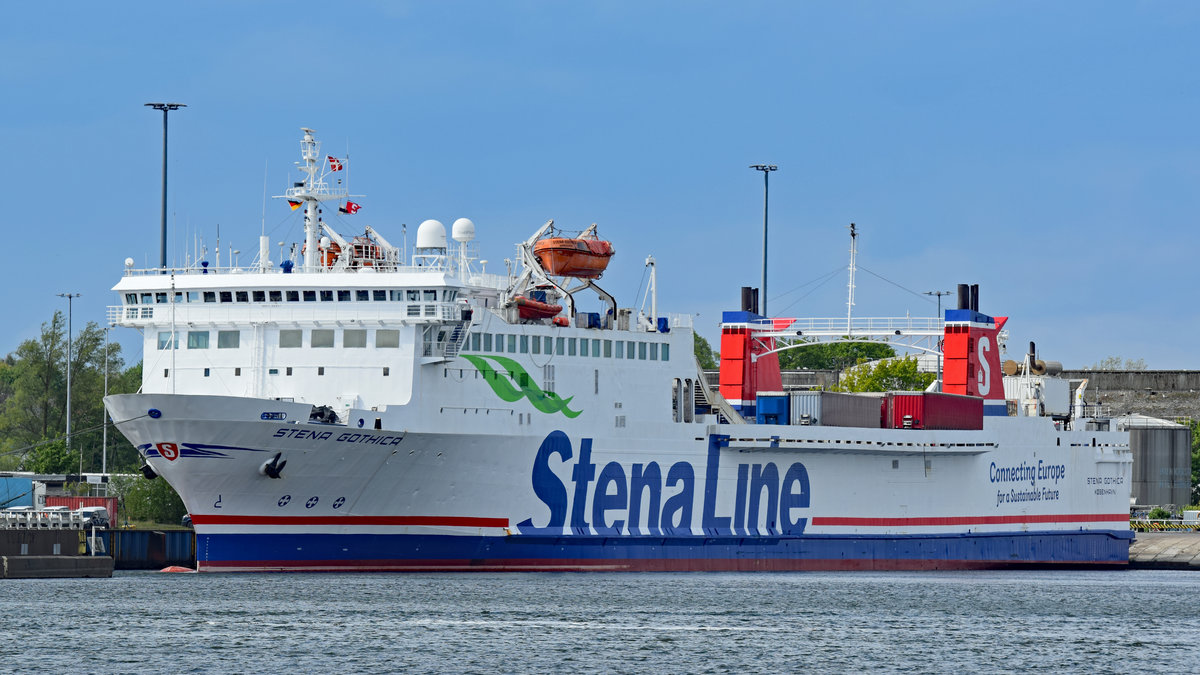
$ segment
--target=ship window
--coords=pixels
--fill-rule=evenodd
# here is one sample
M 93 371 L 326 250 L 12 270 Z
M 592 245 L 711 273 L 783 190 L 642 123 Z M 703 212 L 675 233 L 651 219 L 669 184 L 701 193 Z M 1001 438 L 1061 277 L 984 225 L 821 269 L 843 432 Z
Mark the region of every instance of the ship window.
M 553 339 L 549 337 L 544 337 L 543 339 L 544 353 L 549 355 L 553 353 Z
M 615 352 L 615 358 L 620 359 L 624 357 L 624 341 L 619 341 L 615 343 L 616 347 Z
M 219 291 L 220 303 L 231 303 L 233 300 L 233 295 L 231 291 Z
M 516 335 L 507 335 L 507 349 L 508 353 L 516 353 Z
M 383 367 L 382 372 L 383 376 L 385 376 L 385 377 L 390 375 L 390 368 L 388 367 Z
M 239 367 L 235 367 L 235 370 L 234 375 L 237 376 L 241 376 L 241 368 Z
M 369 301 L 369 292 L 366 290 L 360 290 L 355 290 L 356 301 Z
M 218 331 L 218 342 L 217 346 L 219 349 L 236 348 L 240 347 L 240 331 L 234 330 L 225 330 L 223 331 Z
M 658 360 L 658 351 L 659 343 L 649 343 L 650 359 L 653 360 Z
M 300 300 L 299 291 L 293 290 L 287 290 L 286 293 L 286 298 L 288 302 L 297 302 Z
M 152 307 L 141 307 L 141 318 L 153 318 L 153 311 L 154 311 Z
M 520 353 L 529 353 L 529 338 L 525 335 L 520 335 Z
M 626 346 L 626 359 L 631 360 L 635 358 L 635 342 L 631 341 L 627 341 Z
M 253 290 L 252 293 L 252 301 L 258 303 L 265 302 L 266 298 L 265 291 L 259 290 Z
M 420 317 L 420 305 L 408 305 L 406 315 L 412 317 Z
M 291 367 L 286 367 L 285 371 L 285 375 L 288 376 L 292 376 L 293 372 L 293 368 Z
M 661 360 L 665 361 L 669 361 L 669 356 L 670 344 L 663 344 L 661 347 Z
M 599 369 L 594 370 L 594 393 L 599 394 Z
M 387 301 L 387 296 L 386 291 L 382 290 L 372 290 L 372 297 L 374 301 Z
M 155 302 L 159 304 L 167 304 L 167 293 L 163 292 L 158 292 L 160 293 L 155 293 Z
M 347 302 L 351 301 L 351 292 L 348 290 L 337 290 L 337 301 L 342 302 Z
M 600 339 L 592 339 L 592 353 L 591 351 L 593 357 L 601 357 L 600 346 Z
M 406 296 L 408 301 L 413 302 L 420 302 L 420 291 L 411 289 L 406 291 Z
M 552 393 L 555 388 L 555 367 L 551 365 L 547 365 L 543 367 L 543 390 L 547 393 Z
M 647 344 L 644 342 L 638 342 L 638 360 L 646 360 L 647 356 Z
M 282 291 L 276 290 L 272 290 L 268 292 L 269 302 L 275 303 L 282 302 Z
M 330 329 L 313 329 L 311 332 L 311 347 L 316 348 L 332 348 L 334 345 L 334 330 Z
M 424 300 L 427 302 L 433 302 L 437 301 L 437 290 L 426 290 L 423 292 Z
M 164 350 L 172 348 L 173 344 L 172 337 L 172 333 L 168 332 L 158 332 L 157 345 L 158 350 Z M 177 343 L 177 333 L 174 342 Z
M 279 348 L 300 348 L 302 345 L 302 339 L 303 331 L 298 329 L 289 329 L 285 330 L 280 330 L 279 337 Z
M 204 368 L 203 371 L 203 376 L 205 377 L 209 377 L 210 375 L 210 368 Z
M 493 343 L 492 334 L 483 334 L 482 339 L 483 344 L 482 351 L 487 352 L 492 351 L 492 345 Z
M 361 329 L 346 329 L 343 334 L 343 348 L 366 348 L 366 331 Z
M 316 302 L 316 290 L 302 290 L 303 296 L 303 302 Z
M 164 369 L 164 378 L 170 377 L 169 376 L 169 369 Z
M 436 317 L 436 305 L 425 305 L 424 308 L 425 308 L 424 312 L 425 316 L 430 317 Z
M 245 303 L 249 301 L 248 292 L 243 290 L 244 291 L 235 291 L 235 301 L 241 303 Z
M 138 307 L 127 307 L 126 310 L 126 318 L 130 319 L 134 319 L 138 318 Z
M 196 303 L 200 302 L 200 293 L 195 291 L 188 291 L 186 294 L 186 301 L 189 303 Z
M 204 291 L 203 294 L 203 301 L 206 303 L 216 303 L 216 293 L 212 291 Z
M 570 356 L 575 356 L 577 352 L 576 342 L 576 338 L 567 338 L 567 348 L 568 346 L 567 354 Z
M 481 336 L 479 333 L 475 333 L 470 336 L 471 344 L 471 351 L 480 351 L 481 340 Z
M 534 336 L 532 340 L 531 353 L 536 354 L 541 354 L 541 337 Z
M 209 346 L 209 331 L 189 331 L 187 335 L 187 349 L 207 349 Z
M 141 300 L 142 304 L 152 304 L 152 297 L 153 297 L 151 293 L 141 293 Z
M 125 298 L 126 304 L 138 304 L 138 297 L 136 293 L 126 293 Z
M 579 356 L 589 356 L 589 343 L 587 339 L 579 339 Z
M 276 368 L 271 368 L 267 371 L 269 375 L 278 375 L 279 373 L 278 369 Z
M 322 366 L 318 366 L 317 373 L 318 376 L 324 376 L 325 372 L 325 368 Z
M 381 329 L 376 331 L 376 340 L 375 344 L 376 348 L 399 348 L 399 331 L 392 329 Z
M 561 337 L 556 338 L 556 349 L 555 351 L 557 355 L 565 355 L 565 339 Z
M 604 340 L 604 357 L 611 358 L 612 354 L 612 340 Z
M 332 302 L 334 299 L 334 295 L 332 290 L 320 290 L 320 300 L 323 302 Z

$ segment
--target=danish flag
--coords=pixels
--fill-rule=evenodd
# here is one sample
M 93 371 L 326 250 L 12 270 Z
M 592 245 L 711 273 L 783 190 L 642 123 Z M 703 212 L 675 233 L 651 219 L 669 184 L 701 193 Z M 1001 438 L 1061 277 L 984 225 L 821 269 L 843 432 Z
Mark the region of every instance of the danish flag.
M 339 159 L 332 156 L 328 156 L 327 158 L 330 166 L 330 170 L 335 172 L 343 170 L 343 163 Z

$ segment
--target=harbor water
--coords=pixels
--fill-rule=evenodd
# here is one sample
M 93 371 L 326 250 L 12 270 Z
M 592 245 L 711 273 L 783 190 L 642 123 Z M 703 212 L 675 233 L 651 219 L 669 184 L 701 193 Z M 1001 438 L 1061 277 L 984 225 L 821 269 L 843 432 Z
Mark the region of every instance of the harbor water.
M 120 572 L 106 580 L 27 580 L 3 582 L 0 603 L 7 639 L 0 642 L 0 671 L 105 673 L 338 672 L 849 672 L 1159 672 L 1192 670 L 1200 637 L 1200 575 L 1185 570 L 881 573 L 627 574 L 211 575 Z

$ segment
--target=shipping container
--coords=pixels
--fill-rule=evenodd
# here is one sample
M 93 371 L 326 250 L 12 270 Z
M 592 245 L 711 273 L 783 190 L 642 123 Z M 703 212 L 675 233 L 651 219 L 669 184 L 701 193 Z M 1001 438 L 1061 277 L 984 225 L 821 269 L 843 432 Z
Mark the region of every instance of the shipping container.
M 35 507 L 33 480 L 29 477 L 17 476 L 0 477 L 0 509 L 23 506 Z
M 981 430 L 983 426 L 983 398 L 935 392 L 894 392 L 887 395 L 887 423 L 890 428 L 902 428 L 952 430 Z
M 65 506 L 74 511 L 84 507 L 103 507 L 107 508 L 110 526 L 116 526 L 119 521 L 118 506 L 118 497 L 82 496 L 55 496 L 47 495 L 46 500 L 46 506 Z
M 770 424 L 785 425 L 789 424 L 789 399 L 787 394 L 783 392 L 758 392 L 756 399 L 756 424 Z
M 881 424 L 881 403 L 884 395 L 871 393 L 859 394 L 820 391 L 806 391 L 790 393 L 790 418 L 793 425 L 833 426 L 842 427 L 879 428 Z

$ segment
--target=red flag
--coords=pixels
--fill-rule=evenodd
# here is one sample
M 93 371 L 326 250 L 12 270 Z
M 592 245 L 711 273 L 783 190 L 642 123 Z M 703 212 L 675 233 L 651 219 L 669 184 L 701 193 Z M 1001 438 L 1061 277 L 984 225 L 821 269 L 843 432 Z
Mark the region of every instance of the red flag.
M 346 214 L 355 214 L 362 207 L 358 204 L 353 202 L 347 201 L 344 207 L 339 207 L 339 212 Z
M 343 164 L 339 159 L 332 156 L 328 156 L 327 158 L 330 166 L 330 170 L 334 172 L 343 170 Z

